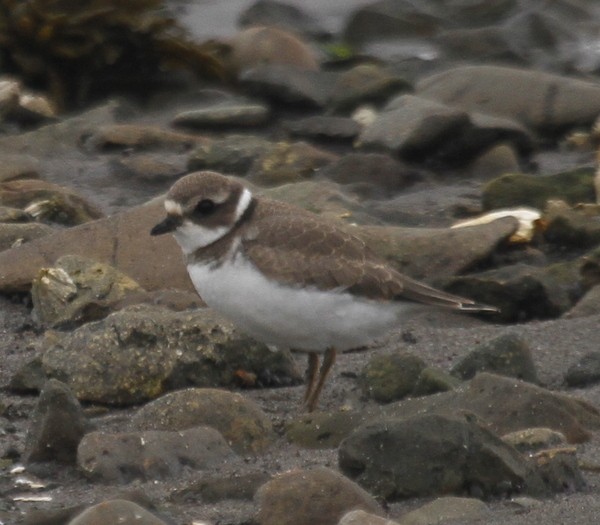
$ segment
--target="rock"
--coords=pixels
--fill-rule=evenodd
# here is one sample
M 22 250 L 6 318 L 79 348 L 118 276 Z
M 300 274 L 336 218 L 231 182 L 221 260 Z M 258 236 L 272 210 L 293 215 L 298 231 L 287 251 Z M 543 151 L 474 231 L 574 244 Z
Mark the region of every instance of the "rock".
M 214 503 L 226 500 L 246 500 L 251 501 L 259 487 L 268 482 L 271 476 L 265 472 L 251 472 L 246 474 L 241 474 L 237 473 L 232 476 L 209 476 L 197 481 L 195 481 L 183 488 L 176 491 L 170 495 L 170 501 L 177 503 L 181 503 L 199 498 L 206 503 Z
M 566 437 L 561 433 L 549 428 L 540 427 L 516 431 L 506 434 L 501 437 L 503 441 L 512 446 L 523 453 L 529 453 L 565 445 L 566 443 Z
M 343 156 L 338 160 L 320 169 L 318 174 L 337 183 L 348 185 L 351 190 L 363 197 L 372 198 L 384 198 L 404 189 L 422 178 L 418 171 L 398 161 L 387 155 L 374 153 L 351 153 Z
M 519 206 L 528 206 L 540 209 L 545 209 L 547 200 L 554 199 L 562 199 L 571 204 L 576 204 L 580 202 L 595 202 L 595 193 L 593 183 L 593 171 L 586 168 L 556 174 L 540 176 L 536 175 L 528 175 L 517 173 L 504 175 L 491 181 L 483 188 L 482 203 L 485 210 L 491 210 L 499 208 L 509 208 Z
M 272 26 L 296 33 L 303 34 L 315 38 L 324 38 L 330 34 L 323 26 L 317 18 L 299 7 L 286 3 L 273 0 L 257 0 L 249 7 L 242 11 L 238 19 L 238 25 L 243 28 L 255 26 Z
M 438 150 L 443 148 L 445 141 L 454 140 L 470 125 L 469 117 L 464 111 L 439 103 L 412 95 L 401 95 L 391 101 L 377 117 L 373 124 L 365 128 L 358 139 L 358 143 L 361 148 L 388 152 L 410 161 L 422 160 L 426 157 L 434 156 Z
M 384 102 L 392 95 L 397 95 L 401 92 L 411 90 L 411 86 L 407 80 L 376 64 L 367 63 L 358 65 L 341 73 L 335 82 L 328 105 L 335 111 L 348 111 L 364 103 L 380 104 Z
M 17 153 L 13 154 L 3 153 L 3 161 L 0 167 L 0 182 L 2 182 L 19 179 L 36 179 L 40 178 L 40 172 L 42 169 L 42 164 L 38 159 L 31 155 Z
M 188 161 L 188 169 L 192 171 L 207 169 L 245 176 L 255 160 L 265 152 L 273 147 L 273 143 L 260 137 L 240 135 L 229 135 L 220 140 L 200 145 L 191 152 Z
M 122 300 L 129 294 L 143 291 L 137 283 L 111 266 L 77 256 L 68 255 L 60 258 L 53 268 L 43 268 L 32 283 L 31 295 L 33 306 L 32 314 L 37 324 L 46 328 L 72 326 L 105 317 L 110 311 L 112 305 Z
M 9 206 L 23 209 L 39 221 L 59 224 L 67 226 L 74 226 L 98 219 L 103 217 L 103 213 L 93 204 L 86 199 L 70 189 L 51 183 L 37 179 L 18 179 L 0 183 L 0 205 Z
M 417 83 L 416 90 L 417 95 L 470 111 L 475 111 L 517 120 L 524 125 L 547 135 L 571 127 L 592 125 L 600 110 L 600 87 L 597 83 L 538 71 L 490 65 L 468 65 L 458 67 L 426 77 Z M 504 88 L 508 85 L 512 86 L 509 91 Z
M 570 387 L 577 387 L 575 388 L 585 387 L 600 382 L 600 352 L 590 352 L 584 356 L 575 363 L 569 367 L 564 377 L 565 383 Z
M 258 65 L 250 69 L 246 69 L 240 76 L 239 81 L 245 92 L 255 96 L 262 96 L 274 101 L 295 107 L 322 108 L 326 106 L 331 97 L 334 84 L 337 78 L 338 73 L 329 71 L 320 71 L 301 69 L 287 65 L 279 64 L 271 65 Z
M 283 126 L 286 131 L 292 136 L 317 140 L 322 142 L 326 141 L 345 142 L 351 143 L 359 134 L 362 128 L 360 124 L 351 118 L 317 115 L 295 120 L 284 121 Z
M 565 447 L 542 450 L 533 455 L 532 460 L 535 464 L 546 485 L 554 492 L 572 492 L 584 490 L 587 486 L 586 482 L 579 467 L 576 455 L 576 449 L 573 447 Z
M 268 120 L 270 116 L 270 111 L 269 107 L 259 102 L 240 99 L 238 100 L 234 99 L 204 107 L 200 107 L 179 112 L 173 119 L 173 124 L 177 126 L 182 126 L 192 128 L 207 128 L 240 127 L 253 127 L 265 124 Z
M 474 178 L 482 180 L 497 178 L 507 173 L 514 173 L 520 171 L 520 165 L 518 155 L 515 148 L 511 143 L 505 142 L 501 142 L 491 147 L 487 150 L 483 152 L 476 158 L 467 167 L 469 178 Z
M 303 448 L 316 449 L 321 449 L 336 448 L 343 439 L 354 429 L 368 419 L 367 415 L 357 412 L 339 412 L 315 412 L 298 416 L 290 420 L 286 425 L 286 438 L 292 443 Z
M 27 434 L 25 450 L 23 458 L 26 463 L 53 461 L 70 464 L 75 464 L 78 444 L 89 426 L 80 404 L 66 385 L 57 380 L 51 379 L 44 385 L 32 416 L 30 426 Z
M 195 135 L 173 131 L 156 126 L 132 124 L 113 124 L 100 127 L 85 138 L 84 146 L 88 149 L 103 151 L 119 150 L 128 148 L 138 151 L 166 149 L 173 153 L 174 147 L 179 151 L 186 151 L 193 147 L 209 142 L 209 139 Z
M 420 374 L 426 367 L 425 361 L 417 356 L 406 353 L 396 353 L 385 355 L 378 355 L 371 358 L 360 374 L 359 379 L 363 394 L 367 397 L 381 403 L 386 403 L 403 398 L 413 390 Z
M 561 200 L 547 201 L 547 205 L 544 211 L 544 219 L 546 223 L 544 234 L 544 239 L 553 244 L 578 248 L 593 247 L 600 244 L 600 208 L 595 205 L 586 206 L 582 205 L 573 208 Z
M 281 142 L 263 152 L 254 162 L 248 174 L 248 180 L 261 186 L 271 186 L 297 182 L 313 176 L 317 170 L 337 160 L 339 156 L 303 142 L 288 143 Z
M 584 317 L 594 315 L 600 313 L 600 286 L 594 286 L 569 310 L 562 317 L 569 318 Z
M 440 392 L 444 392 L 452 390 L 461 384 L 460 380 L 441 369 L 433 367 L 425 367 L 420 373 L 414 386 L 412 393 L 415 396 L 421 396 L 434 394 Z
M 78 255 L 109 264 L 118 269 L 139 283 L 146 290 L 162 289 L 167 282 L 173 288 L 193 291 L 179 248 L 175 240 L 169 236 L 150 237 L 149 230 L 164 217 L 164 206 L 161 197 L 146 204 L 113 216 L 77 226 L 31 242 L 4 252 L 0 253 L 0 292 L 26 291 L 41 267 L 51 266 L 64 254 Z
M 265 346 L 236 333 L 232 325 L 208 309 L 177 313 L 155 306 L 139 305 L 125 308 L 100 321 L 92 322 L 62 336 L 57 333 L 48 333 L 42 350 L 41 367 L 44 377 L 58 377 L 67 383 L 79 399 L 109 404 L 128 405 L 155 398 L 169 389 L 192 386 L 215 386 L 236 384 L 240 374 L 253 375 L 258 385 L 291 384 L 300 382 L 301 377 L 289 352 L 272 352 Z M 22 370 L 20 383 L 31 384 Z M 34 366 L 32 371 L 34 378 L 40 375 Z
M 181 475 L 184 469 L 201 470 L 213 469 L 234 458 L 234 454 L 218 431 L 209 427 L 195 427 L 177 431 L 146 431 L 123 433 L 92 432 L 83 437 L 77 450 L 77 464 L 87 477 L 109 483 L 128 483 L 136 479 L 152 481 L 172 478 Z
M 433 414 L 394 419 L 385 419 L 359 427 L 339 445 L 339 464 L 342 471 L 372 493 L 389 501 L 409 497 L 456 493 L 475 489 L 486 495 L 498 495 L 517 491 L 531 483 L 536 486 L 535 477 L 520 454 L 478 423 L 473 415 L 449 415 Z
M 67 525 L 91 525 L 108 524 L 110 523 L 124 525 L 167 525 L 167 523 L 137 504 L 130 501 L 117 499 L 104 501 L 88 508 L 69 521 Z
M 137 153 L 130 155 L 120 157 L 115 162 L 115 175 L 119 177 L 126 177 L 135 179 L 140 181 L 157 182 L 172 181 L 184 175 L 186 171 L 187 158 L 183 155 L 179 154 L 174 154 L 170 155 L 164 153 Z
M 362 510 L 354 510 L 345 514 L 338 523 L 338 525 L 398 525 L 398 522 L 386 519 L 376 515 L 368 513 Z
M 31 221 L 32 219 L 31 215 L 20 209 L 11 207 L 4 206 L 0 206 L 0 223 L 26 223 Z
M 440 497 L 408 513 L 403 515 L 399 522 L 399 525 L 437 525 L 450 521 L 463 522 L 479 520 L 484 520 L 490 516 L 490 511 L 485 503 L 475 498 L 453 497 Z
M 16 224 L 8 223 L 2 223 L 0 226 L 0 252 L 13 248 L 17 248 L 36 239 L 39 239 L 50 235 L 57 231 L 53 228 L 45 224 L 35 223 Z M 2 273 L 0 272 L 0 280 Z
M 273 430 L 269 419 L 256 404 L 240 395 L 222 390 L 191 388 L 170 393 L 145 405 L 136 413 L 131 422 L 134 429 L 177 431 L 201 425 L 209 425 L 220 432 L 235 452 L 242 454 L 256 454 L 265 451 L 271 444 L 274 438 Z
M 278 475 L 259 489 L 255 497 L 258 507 L 258 512 L 255 520 L 260 525 L 306 525 L 318 523 L 324 525 L 336 525 L 341 517 L 350 510 L 358 509 L 377 514 L 381 513 L 381 509 L 374 498 L 347 478 L 326 467 L 317 467 L 310 470 L 294 470 Z
M 243 72 L 255 67 L 263 65 L 283 65 L 292 67 L 300 72 L 318 71 L 319 65 L 316 55 L 309 46 L 296 35 L 290 32 L 274 27 L 259 26 L 246 29 L 237 34 L 230 43 L 231 49 L 230 61 L 232 71 L 243 77 Z
M 527 342 L 514 333 L 508 333 L 481 343 L 452 367 L 451 373 L 463 379 L 470 379 L 480 372 L 484 371 L 516 378 L 534 383 L 538 383 L 537 373 L 530 348 Z

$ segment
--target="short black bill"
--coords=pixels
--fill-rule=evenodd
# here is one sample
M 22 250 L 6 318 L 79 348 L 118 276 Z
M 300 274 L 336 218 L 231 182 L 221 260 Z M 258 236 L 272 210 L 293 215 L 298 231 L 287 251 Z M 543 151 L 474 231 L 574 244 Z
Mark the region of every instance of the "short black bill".
M 166 233 L 173 232 L 182 223 L 181 218 L 173 215 L 168 215 L 164 220 L 154 226 L 151 230 L 150 235 L 154 236 L 161 235 Z

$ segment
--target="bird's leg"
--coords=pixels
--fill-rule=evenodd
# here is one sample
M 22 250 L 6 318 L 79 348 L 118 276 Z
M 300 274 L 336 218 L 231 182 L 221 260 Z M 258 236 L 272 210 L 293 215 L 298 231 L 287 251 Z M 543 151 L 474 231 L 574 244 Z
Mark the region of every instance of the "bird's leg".
M 336 359 L 336 349 L 330 346 L 325 352 L 324 358 L 320 369 L 319 376 L 316 386 L 307 399 L 305 404 L 307 408 L 308 412 L 312 412 L 315 408 L 318 402 L 318 400 L 326 379 Z
M 308 367 L 306 371 L 306 375 L 305 379 L 306 383 L 306 388 L 304 396 L 303 402 L 305 406 L 315 386 L 315 384 L 319 362 L 319 358 L 317 353 L 311 352 L 308 355 Z

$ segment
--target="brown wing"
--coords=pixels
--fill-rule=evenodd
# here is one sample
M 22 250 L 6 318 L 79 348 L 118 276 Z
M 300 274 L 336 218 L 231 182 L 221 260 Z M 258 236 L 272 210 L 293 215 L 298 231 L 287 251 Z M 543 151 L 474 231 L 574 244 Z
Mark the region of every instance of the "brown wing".
M 343 289 L 368 299 L 388 301 L 401 299 L 462 310 L 478 311 L 495 309 L 435 289 L 404 276 L 376 257 L 362 240 L 355 236 L 347 229 L 312 215 L 260 215 L 256 217 L 255 227 L 246 231 L 242 242 L 244 251 L 253 264 L 271 279 L 292 286 L 311 286 L 321 290 Z

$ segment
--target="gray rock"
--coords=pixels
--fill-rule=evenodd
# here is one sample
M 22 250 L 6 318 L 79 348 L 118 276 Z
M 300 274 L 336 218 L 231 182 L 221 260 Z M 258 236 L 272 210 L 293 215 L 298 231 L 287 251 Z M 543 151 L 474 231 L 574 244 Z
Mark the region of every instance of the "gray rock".
M 235 455 L 218 431 L 209 427 L 196 427 L 188 429 L 175 431 L 145 431 L 122 433 L 93 432 L 85 435 L 79 444 L 77 451 L 77 462 L 79 467 L 88 477 L 108 483 L 128 483 L 136 479 L 146 480 L 167 479 L 181 475 L 184 469 L 201 470 L 212 469 L 234 459 Z
M 130 501 L 117 499 L 104 501 L 90 507 L 69 521 L 67 525 L 92 525 L 103 524 L 138 525 L 167 525 L 167 521 L 164 521 L 137 504 Z
M 516 378 L 534 383 L 538 382 L 537 373 L 529 345 L 524 340 L 514 333 L 508 333 L 482 343 L 475 348 L 452 367 L 451 373 L 463 379 L 470 379 L 480 372 L 484 371 Z
M 475 498 L 453 497 L 441 497 L 420 507 L 415 510 L 403 515 L 399 521 L 399 525 L 437 525 L 451 521 L 464 522 L 473 520 L 484 520 L 489 517 L 490 511 L 485 503 Z
M 3 153 L 3 161 L 0 167 L 0 182 L 18 179 L 35 179 L 39 178 L 42 165 L 38 159 L 30 155 L 17 153 L 13 154 Z
M 582 474 L 576 455 L 576 449 L 573 447 L 563 447 L 543 450 L 533 455 L 532 460 L 536 466 L 538 471 L 545 483 L 552 492 L 571 492 L 584 490 L 587 486 L 586 481 Z
M 420 373 L 414 386 L 412 393 L 412 395 L 417 396 L 429 395 L 441 392 L 452 390 L 460 385 L 461 381 L 444 370 L 434 367 L 425 367 Z
M 545 72 L 488 65 L 470 65 L 455 68 L 423 78 L 416 86 L 416 93 L 420 96 L 470 111 L 475 111 L 516 120 L 529 127 L 545 134 L 549 134 L 568 127 L 592 125 L 600 110 L 600 85 L 593 82 L 556 75 Z
M 203 128 L 244 127 L 253 127 L 262 125 L 266 123 L 270 117 L 270 111 L 269 107 L 259 102 L 251 101 L 241 99 L 239 100 L 230 100 L 205 107 L 200 107 L 179 112 L 173 119 L 172 123 L 177 126 L 182 126 L 190 128 Z
M 354 510 L 345 514 L 338 523 L 338 525 L 398 525 L 398 522 L 386 519 L 376 515 L 360 510 Z
M 173 181 L 186 173 L 187 156 L 180 154 L 169 154 L 163 153 L 136 153 L 118 158 L 115 162 L 114 172 L 117 177 L 126 177 L 141 181 L 156 182 Z
M 360 124 L 351 118 L 330 116 L 317 115 L 294 120 L 283 121 L 283 128 L 292 136 L 312 139 L 322 141 L 334 141 L 339 142 L 344 141 L 350 143 L 358 136 L 362 128 Z
M 203 425 L 211 426 L 221 433 L 233 450 L 242 454 L 263 452 L 271 445 L 274 435 L 270 420 L 255 403 L 238 394 L 222 390 L 197 388 L 181 390 L 166 395 L 143 406 L 131 420 L 132 428 L 140 430 L 168 430 L 177 431 Z
M 300 447 L 312 449 L 321 449 L 336 448 L 343 439 L 355 428 L 369 419 L 367 414 L 356 412 L 315 412 L 308 414 L 304 414 L 291 419 L 286 425 L 286 438 L 291 442 Z
M 401 95 L 390 102 L 378 116 L 375 121 L 364 129 L 358 140 L 360 148 L 390 152 L 408 160 L 416 160 L 435 155 L 437 150 L 443 147 L 444 142 L 456 139 L 470 124 L 468 114 L 462 110 L 412 95 Z
M 592 352 L 585 355 L 575 363 L 571 365 L 565 374 L 564 379 L 566 384 L 571 387 L 585 387 L 600 382 L 600 352 Z
M 544 231 L 544 237 L 549 243 L 576 248 L 594 247 L 600 244 L 600 208 L 595 205 L 583 205 L 573 208 L 561 200 L 552 200 L 547 202 L 544 212 L 544 219 L 547 225 Z
M 0 223 L 25 223 L 30 222 L 34 218 L 29 214 L 21 209 L 10 207 L 4 206 L 0 206 Z
M 338 74 L 334 72 L 312 71 L 300 69 L 286 65 L 259 65 L 251 69 L 248 69 L 241 74 L 239 81 L 244 90 L 253 95 L 262 95 L 272 100 L 286 104 L 320 108 L 325 107 L 331 96 L 333 87 Z
M 562 316 L 568 318 L 584 317 L 594 315 L 600 313 L 600 286 L 594 286 L 567 312 Z
M 34 240 L 42 238 L 56 232 L 56 230 L 50 226 L 38 223 L 2 223 L 0 226 L 0 252 L 13 248 L 17 248 Z
M 53 268 L 43 268 L 32 283 L 31 295 L 33 306 L 32 315 L 37 324 L 45 328 L 72 326 L 104 317 L 110 313 L 111 305 L 122 300 L 129 294 L 144 291 L 137 283 L 111 266 L 74 255 L 67 255 L 60 258 Z
M 207 476 L 202 479 L 188 484 L 183 488 L 177 490 L 170 495 L 170 501 L 177 503 L 182 503 L 190 500 L 199 498 L 206 503 L 213 503 L 225 500 L 238 500 L 251 501 L 259 487 L 265 484 L 271 477 L 267 472 L 250 472 L 248 473 L 237 473 L 231 476 Z
M 32 415 L 30 426 L 27 435 L 24 456 L 25 462 L 30 463 L 49 461 L 57 461 L 63 463 L 75 464 L 78 444 L 89 427 L 87 420 L 79 403 L 67 386 L 59 381 L 51 379 L 44 386 L 41 392 L 35 409 Z
M 132 404 L 154 398 L 169 389 L 190 386 L 215 386 L 236 384 L 240 371 L 255 376 L 257 385 L 299 383 L 301 376 L 290 353 L 271 352 L 267 347 L 244 336 L 237 335 L 232 325 L 208 309 L 177 313 L 156 306 L 138 305 L 129 307 L 110 315 L 106 319 L 86 324 L 74 331 L 63 335 L 48 332 L 41 360 L 41 367 L 46 377 L 58 377 L 67 383 L 79 399 L 111 404 Z M 34 366 L 33 372 L 39 375 Z M 23 378 L 25 384 L 31 383 Z
M 424 360 L 417 356 L 406 353 L 395 353 L 386 355 L 378 355 L 371 358 L 359 375 L 359 383 L 365 396 L 381 403 L 388 403 L 392 401 L 401 399 L 410 393 L 414 389 L 420 374 L 426 367 Z
M 513 144 L 506 142 L 500 142 L 489 149 L 483 152 L 469 164 L 467 168 L 469 177 L 483 180 L 487 180 L 499 177 L 507 173 L 514 173 L 520 171 L 520 165 L 517 151 Z
M 359 427 L 339 445 L 339 463 L 341 470 L 372 493 L 387 500 L 438 494 L 461 493 L 465 490 L 475 490 L 487 495 L 498 495 L 513 492 L 532 482 L 537 487 L 537 481 L 521 455 L 480 424 L 472 414 L 460 414 L 452 415 L 431 414 L 408 417 L 384 419 Z
M 256 494 L 255 499 L 258 506 L 258 512 L 255 520 L 260 525 L 309 525 L 317 523 L 324 525 L 336 525 L 341 517 L 350 510 L 359 509 L 372 513 L 381 513 L 381 509 L 375 499 L 349 479 L 327 467 L 317 467 L 310 470 L 297 470 L 284 473 L 276 477 L 261 487 Z

